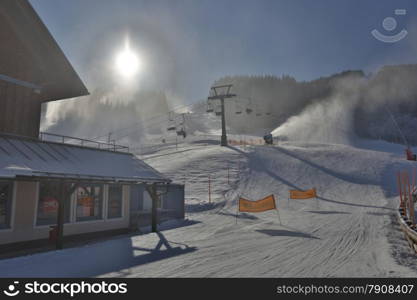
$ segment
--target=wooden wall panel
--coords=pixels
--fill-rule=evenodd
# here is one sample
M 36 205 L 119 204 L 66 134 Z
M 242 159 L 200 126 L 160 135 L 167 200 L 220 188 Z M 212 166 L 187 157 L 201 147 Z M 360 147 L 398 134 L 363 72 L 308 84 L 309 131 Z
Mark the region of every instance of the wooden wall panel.
M 39 133 L 41 110 L 41 103 L 38 98 L 39 96 L 29 89 L 11 84 L 6 84 L 3 82 L 0 86 L 0 132 L 33 137 L 38 138 Z

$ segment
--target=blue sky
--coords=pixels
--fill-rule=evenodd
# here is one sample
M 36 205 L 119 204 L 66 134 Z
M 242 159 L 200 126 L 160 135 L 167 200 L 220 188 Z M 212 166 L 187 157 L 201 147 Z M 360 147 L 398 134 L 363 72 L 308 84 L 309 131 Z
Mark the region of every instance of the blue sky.
M 131 37 L 136 47 L 143 56 L 147 66 L 141 78 L 141 83 L 148 88 L 163 90 L 188 102 L 206 97 L 209 87 L 214 80 L 223 75 L 255 75 L 270 74 L 277 75 L 288 74 L 299 80 L 309 80 L 349 69 L 361 69 L 370 72 L 385 64 L 417 63 L 417 1 L 411 0 L 211 0 L 29 0 L 36 10 L 89 88 L 102 84 L 113 84 L 102 75 L 108 72 L 112 55 L 122 43 L 125 33 Z M 378 41 L 369 33 L 376 28 L 383 34 L 396 34 L 403 29 L 410 31 L 407 37 L 397 43 L 389 44 Z M 390 33 L 382 27 L 382 21 L 387 17 L 395 17 L 398 27 Z M 395 16 L 394 9 L 407 9 L 406 16 Z

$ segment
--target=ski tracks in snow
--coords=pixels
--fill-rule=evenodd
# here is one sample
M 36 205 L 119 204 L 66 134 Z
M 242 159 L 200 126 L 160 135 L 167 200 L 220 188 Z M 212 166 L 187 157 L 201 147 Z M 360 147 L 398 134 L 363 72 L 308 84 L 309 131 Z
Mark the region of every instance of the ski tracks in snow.
M 388 153 L 357 149 L 351 146 L 318 144 L 309 146 L 288 143 L 281 146 L 269 147 L 262 146 L 250 147 L 245 151 L 240 148 L 217 149 L 211 147 L 201 150 L 197 157 L 189 157 L 182 167 L 198 173 L 201 168 L 212 174 L 222 172 L 225 168 L 225 163 L 238 160 L 246 166 L 235 189 L 231 190 L 229 186 L 219 185 L 216 193 L 218 202 L 228 189 L 226 204 L 223 209 L 210 216 L 205 212 L 197 216 L 204 223 L 196 241 L 190 236 L 189 243 L 205 244 L 210 249 L 210 253 L 200 250 L 208 269 L 200 273 L 202 267 L 194 267 L 189 270 L 180 268 L 183 276 L 405 276 L 415 274 L 412 270 L 399 266 L 389 254 L 390 246 L 386 237 L 386 232 L 389 228 L 389 217 L 394 211 L 394 205 L 387 202 L 385 186 L 387 171 L 394 158 Z M 238 225 L 234 225 L 236 210 L 236 200 L 239 194 L 254 200 L 272 193 L 276 195 L 283 225 L 279 225 L 275 212 L 268 212 L 256 215 L 241 214 L 238 220 Z M 316 187 L 319 195 L 319 200 L 301 200 L 288 202 L 288 189 L 306 189 Z M 189 188 L 189 194 L 204 198 L 204 193 L 198 188 L 205 184 L 202 182 Z M 224 261 L 221 266 L 212 260 Z M 222 249 L 219 254 L 215 251 Z

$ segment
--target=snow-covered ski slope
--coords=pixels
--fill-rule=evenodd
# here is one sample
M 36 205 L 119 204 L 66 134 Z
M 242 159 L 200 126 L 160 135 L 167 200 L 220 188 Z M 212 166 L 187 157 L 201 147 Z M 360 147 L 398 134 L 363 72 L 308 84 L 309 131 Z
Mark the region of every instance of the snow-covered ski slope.
M 404 159 L 403 147 L 379 142 L 362 142 L 358 147 L 343 145 L 288 142 L 273 146 L 221 147 L 213 139 L 199 140 L 195 138 L 194 142 L 184 143 L 177 147 L 168 144 L 140 158 L 177 181 L 186 183 L 187 221 L 163 223 L 161 233 L 122 237 L 81 247 L 56 251 L 0 261 L 0 276 L 44 276 L 49 277 L 70 276 L 141 277 L 329 277 L 360 277 L 369 276 L 388 277 L 417 276 L 416 258 L 408 247 L 395 221 L 394 214 L 398 199 L 395 194 L 395 171 L 413 166 Z M 277 211 L 272 211 L 256 214 L 240 214 L 236 224 L 236 201 L 239 195 L 255 200 L 272 193 L 276 196 L 282 225 L 279 221 Z M 306 189 L 316 187 L 319 200 L 293 200 L 288 204 L 288 189 Z M 209 174 L 211 178 L 212 200 L 215 204 L 208 204 L 208 178 Z

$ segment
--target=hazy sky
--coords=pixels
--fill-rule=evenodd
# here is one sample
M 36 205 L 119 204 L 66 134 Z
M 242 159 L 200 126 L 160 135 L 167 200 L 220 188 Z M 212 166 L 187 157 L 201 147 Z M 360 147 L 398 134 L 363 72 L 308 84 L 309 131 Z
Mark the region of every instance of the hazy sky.
M 384 64 L 417 63 L 417 1 L 411 0 L 197 0 L 29 0 L 90 89 L 94 86 L 114 84 L 107 79 L 113 75 L 108 67 L 113 63 L 114 54 L 122 46 L 125 34 L 129 34 L 145 65 L 143 72 L 137 82 L 147 88 L 163 90 L 188 102 L 206 97 L 209 87 L 214 80 L 224 75 L 236 75 L 289 74 L 299 80 L 308 80 L 349 69 L 361 69 L 371 71 Z M 404 29 L 410 32 L 403 40 L 392 44 L 380 42 L 371 35 L 372 29 L 378 29 L 381 33 L 394 35 Z M 395 17 L 398 23 L 396 29 L 386 32 L 381 23 L 387 17 Z M 395 16 L 394 9 L 406 9 L 408 14 Z

